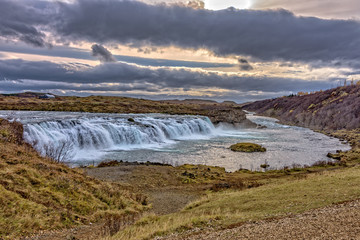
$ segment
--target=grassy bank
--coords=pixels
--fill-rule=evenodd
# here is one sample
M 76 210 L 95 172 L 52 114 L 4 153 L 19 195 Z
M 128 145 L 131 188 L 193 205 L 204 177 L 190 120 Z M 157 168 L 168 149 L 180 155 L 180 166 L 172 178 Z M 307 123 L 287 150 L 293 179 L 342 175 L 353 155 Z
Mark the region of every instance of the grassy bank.
M 11 123 L 5 120 L 0 120 L 0 239 L 14 239 L 44 230 L 66 228 L 98 221 L 117 216 L 128 215 L 135 215 L 147 208 L 141 204 L 144 199 L 142 195 L 131 193 L 119 184 L 102 182 L 85 175 L 80 171 L 41 157 L 28 145 L 22 142 L 22 125 L 17 123 Z
M 360 128 L 356 128 L 358 129 L 346 130 L 344 129 L 335 131 L 327 132 L 325 132 L 325 134 L 338 138 L 343 141 L 347 141 L 351 146 L 352 147 L 350 151 L 345 152 L 341 152 L 337 154 L 338 158 L 339 158 L 344 162 L 345 162 L 349 165 L 358 165 L 360 162 Z
M 262 186 L 241 191 L 237 191 L 231 190 L 209 194 L 200 200 L 189 205 L 183 210 L 177 213 L 161 216 L 157 216 L 151 215 L 140 220 L 134 225 L 129 227 L 115 235 L 112 239 L 147 239 L 156 236 L 172 232 L 182 231 L 196 227 L 200 227 L 212 226 L 220 228 L 235 225 L 245 221 L 251 221 L 261 219 L 279 217 L 291 214 L 303 212 L 310 209 L 317 208 L 350 200 L 360 198 L 359 178 L 360 170 L 358 166 L 351 168 L 346 168 L 333 171 L 324 171 L 313 174 L 303 175 L 297 179 L 290 181 L 286 178 L 275 178 L 270 182 Z

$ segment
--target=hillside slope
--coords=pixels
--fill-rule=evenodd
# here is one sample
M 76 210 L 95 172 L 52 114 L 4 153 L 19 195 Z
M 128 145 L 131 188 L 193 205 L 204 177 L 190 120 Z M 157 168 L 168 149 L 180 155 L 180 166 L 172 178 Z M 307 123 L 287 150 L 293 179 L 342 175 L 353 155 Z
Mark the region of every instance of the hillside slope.
M 72 169 L 66 166 L 41 157 L 37 153 L 30 145 L 23 143 L 22 138 L 22 125 L 18 123 L 12 123 L 0 118 L 0 239 L 15 239 L 45 229 L 58 229 L 103 220 L 114 217 L 120 217 L 124 215 L 135 215 L 147 207 L 140 204 L 145 202 L 143 196 L 133 194 L 116 184 L 99 181 L 85 175 L 78 170 Z
M 278 118 L 283 123 L 306 127 L 316 130 L 326 130 L 353 129 L 360 128 L 360 84 L 357 85 L 345 86 L 301 96 L 291 96 L 254 102 L 243 106 L 243 109 L 255 112 L 262 115 Z

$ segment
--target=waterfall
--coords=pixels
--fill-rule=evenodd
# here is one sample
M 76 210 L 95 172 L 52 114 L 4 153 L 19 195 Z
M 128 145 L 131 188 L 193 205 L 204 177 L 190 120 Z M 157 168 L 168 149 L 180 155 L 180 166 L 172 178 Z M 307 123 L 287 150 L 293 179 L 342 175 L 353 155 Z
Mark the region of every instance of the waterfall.
M 65 143 L 71 143 L 71 149 L 76 156 L 80 152 L 97 150 L 102 151 L 118 149 L 123 150 L 140 148 L 159 147 L 162 145 L 174 143 L 176 140 L 197 139 L 212 135 L 215 129 L 208 117 L 194 116 L 170 116 L 166 115 L 162 116 L 131 115 L 131 117 L 122 115 L 121 117 L 88 115 L 75 118 L 53 119 L 43 119 L 36 121 L 30 121 L 24 124 L 24 139 L 35 147 L 42 155 L 46 155 L 46 150 L 48 146 L 52 146 L 56 149 Z

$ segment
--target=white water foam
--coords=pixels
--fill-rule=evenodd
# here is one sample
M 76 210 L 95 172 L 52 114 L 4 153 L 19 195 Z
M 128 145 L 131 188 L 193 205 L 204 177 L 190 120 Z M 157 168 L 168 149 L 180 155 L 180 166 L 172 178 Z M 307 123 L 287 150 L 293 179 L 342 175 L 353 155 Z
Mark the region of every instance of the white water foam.
M 65 142 L 71 143 L 71 148 L 73 152 L 73 160 L 80 159 L 91 159 L 96 158 L 109 151 L 143 149 L 159 149 L 174 143 L 179 140 L 193 140 L 208 139 L 215 134 L 215 128 L 207 117 L 197 116 L 169 116 L 165 115 L 161 116 L 129 115 L 114 115 L 108 114 L 107 116 L 86 114 L 85 116 L 78 116 L 67 113 L 64 117 L 40 117 L 35 120 L 33 119 L 28 121 L 24 120 L 24 116 L 20 119 L 24 124 L 24 139 L 35 147 L 37 151 L 44 155 L 46 146 L 60 147 Z

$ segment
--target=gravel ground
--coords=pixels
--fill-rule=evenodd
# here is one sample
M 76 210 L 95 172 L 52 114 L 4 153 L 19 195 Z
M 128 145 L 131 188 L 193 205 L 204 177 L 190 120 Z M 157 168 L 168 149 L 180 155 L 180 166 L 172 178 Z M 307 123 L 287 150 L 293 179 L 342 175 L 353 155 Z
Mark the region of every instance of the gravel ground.
M 188 232 L 178 235 L 174 234 L 167 237 L 157 239 L 165 239 L 210 240 L 257 239 L 317 239 L 337 240 L 344 239 L 360 239 L 360 200 L 358 200 L 313 210 L 301 214 L 290 216 L 279 219 L 267 220 L 252 222 L 248 222 L 238 227 L 219 231 L 213 230 L 209 230 L 198 232 Z

